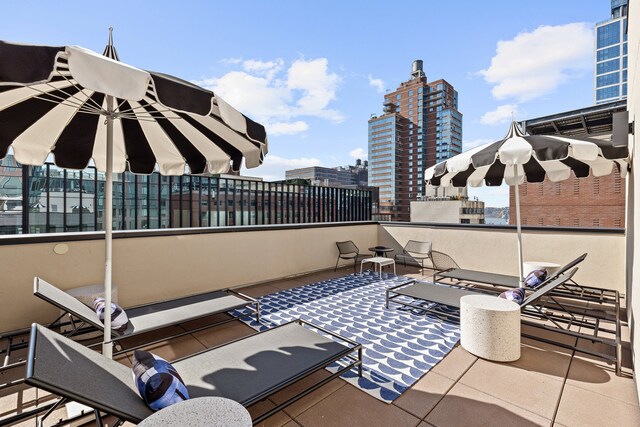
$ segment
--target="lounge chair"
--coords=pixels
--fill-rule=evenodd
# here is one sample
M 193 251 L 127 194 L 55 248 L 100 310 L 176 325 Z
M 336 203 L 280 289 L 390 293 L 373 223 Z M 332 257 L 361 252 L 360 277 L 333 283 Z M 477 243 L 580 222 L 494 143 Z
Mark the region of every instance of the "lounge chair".
M 371 257 L 367 254 L 360 254 L 358 248 L 353 241 L 345 241 L 341 242 L 335 242 L 339 252 L 334 271 L 337 270 L 340 259 L 353 260 L 354 264 L 354 274 L 356 271 L 357 262 L 369 257 Z
M 527 334 L 523 336 L 578 351 L 605 359 L 615 363 L 617 375 L 621 375 L 621 355 L 620 314 L 618 309 L 613 317 L 599 312 L 584 312 L 578 317 L 563 309 L 561 313 L 556 312 L 556 302 L 550 309 L 546 304 L 555 290 L 569 282 L 577 270 L 577 266 L 559 276 L 548 279 L 525 298 L 521 305 L 521 310 L 525 316 L 534 317 L 539 321 L 534 321 L 523 318 L 521 323 L 535 328 L 548 330 L 576 338 L 580 338 L 614 347 L 616 356 L 601 353 L 582 347 Z M 426 312 L 438 312 L 438 306 L 427 306 L 415 302 L 415 300 L 460 308 L 460 298 L 467 295 L 491 294 L 483 291 L 424 282 L 414 282 L 408 285 L 406 283 L 387 289 L 386 294 L 386 309 L 391 302 Z M 581 331 L 585 328 L 590 329 L 593 333 L 584 333 L 571 330 L 572 326 L 579 326 Z M 615 339 L 604 338 L 597 335 L 601 332 L 615 334 Z M 601 322 L 610 322 L 614 324 L 614 329 L 603 328 Z M 542 324 L 540 320 L 549 321 Z
M 252 298 L 231 290 L 222 290 L 190 296 L 149 304 L 137 306 L 125 309 L 129 322 L 125 330 L 112 330 L 113 342 L 118 342 L 125 338 L 182 323 L 192 320 L 241 308 L 249 308 L 249 315 L 254 314 L 259 322 L 259 302 Z M 34 280 L 34 295 L 58 307 L 65 313 L 101 331 L 105 330 L 103 324 L 94 310 L 67 293 L 42 279 L 37 277 Z M 197 331 L 184 332 L 126 349 L 128 351 Z M 197 329 L 201 330 L 236 319 L 232 317 L 214 324 L 208 324 Z M 69 335 L 78 333 L 75 322 L 70 322 L 74 328 Z
M 506 275 L 474 270 L 463 269 L 459 268 L 454 268 L 442 271 L 439 271 L 434 274 L 433 281 L 438 283 L 445 279 L 451 280 L 457 283 L 475 283 L 486 284 L 499 287 L 512 288 L 517 288 L 520 284 L 520 278 L 517 276 Z M 580 285 L 571 279 L 569 282 L 555 290 L 553 294 L 558 296 L 603 304 L 612 304 L 619 308 L 620 300 L 619 291 Z M 555 278 L 579 264 L 586 258 L 587 254 L 586 252 L 559 269 L 547 279 Z
M 298 320 L 171 362 L 186 385 L 191 398 L 210 396 L 226 397 L 247 406 L 264 399 L 303 378 L 336 362 L 340 364 L 340 369 L 252 420 L 256 424 L 320 387 L 350 369 L 357 367 L 362 375 L 362 345 L 303 321 Z M 92 408 L 101 426 L 101 411 L 120 420 L 117 425 L 124 421 L 138 423 L 153 413 L 136 392 L 131 369 L 55 332 L 35 323 L 31 328 L 26 379 L 28 384 L 62 397 L 57 406 L 71 400 Z M 346 344 L 341 344 L 314 331 L 303 325 L 319 330 Z
M 414 263 L 416 263 L 421 266 L 421 274 L 424 270 L 424 260 L 431 260 L 432 244 L 431 242 L 425 242 L 410 240 L 405 245 L 401 254 L 396 254 L 395 259 L 402 262 L 406 266 L 407 261 Z

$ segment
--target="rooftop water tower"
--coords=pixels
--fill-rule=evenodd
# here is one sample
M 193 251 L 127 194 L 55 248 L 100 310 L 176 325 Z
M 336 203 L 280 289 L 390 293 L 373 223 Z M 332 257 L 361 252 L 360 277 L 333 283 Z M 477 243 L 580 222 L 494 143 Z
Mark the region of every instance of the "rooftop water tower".
M 414 60 L 412 64 L 412 67 L 411 78 L 418 78 L 425 77 L 425 74 L 423 70 L 423 60 Z

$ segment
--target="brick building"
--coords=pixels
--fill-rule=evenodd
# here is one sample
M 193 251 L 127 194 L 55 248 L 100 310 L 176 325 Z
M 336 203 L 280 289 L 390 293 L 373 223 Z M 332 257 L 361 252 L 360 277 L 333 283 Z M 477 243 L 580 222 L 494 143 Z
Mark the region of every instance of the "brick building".
M 625 227 L 625 179 L 621 177 L 617 169 L 613 174 L 601 177 L 571 178 L 565 181 L 557 182 L 552 182 L 547 179 L 542 183 L 525 183 L 520 186 L 520 201 L 522 225 L 538 226 L 560 226 L 621 228 Z M 515 225 L 515 196 L 512 188 L 510 194 L 510 223 Z
M 368 122 L 369 185 L 379 187 L 380 202 L 378 220 L 410 221 L 410 201 L 420 199 L 424 194 L 424 181 L 423 172 L 426 168 L 461 152 L 462 136 L 462 115 L 458 110 L 458 94 L 451 84 L 442 79 L 429 82 L 422 68 L 422 60 L 415 60 L 409 80 L 401 83 L 395 91 L 386 93 L 384 97 L 382 116 L 373 115 Z
M 541 183 L 525 183 L 520 186 L 520 208 L 522 225 L 537 226 L 553 226 L 621 228 L 625 227 L 626 182 L 615 167 L 613 173 L 602 177 L 593 177 L 577 178 L 573 176 L 567 180 L 554 183 L 546 179 Z M 530 134 L 549 134 L 573 136 L 584 136 L 609 139 L 614 133 L 614 115 L 626 111 L 626 100 L 605 104 L 525 121 L 520 125 Z M 510 209 L 510 224 L 515 224 L 515 192 L 511 186 L 509 203 Z

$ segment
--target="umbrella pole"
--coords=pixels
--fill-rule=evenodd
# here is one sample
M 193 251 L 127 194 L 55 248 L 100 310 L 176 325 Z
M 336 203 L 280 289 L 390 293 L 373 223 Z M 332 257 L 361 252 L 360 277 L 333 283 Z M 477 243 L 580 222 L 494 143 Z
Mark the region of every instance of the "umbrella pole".
M 105 275 L 104 286 L 105 290 L 104 333 L 102 348 L 102 354 L 111 359 L 112 355 L 111 327 L 112 265 L 112 214 L 113 210 L 112 203 L 112 184 L 113 180 L 112 176 L 113 164 L 113 96 L 106 96 L 107 113 L 106 124 L 106 158 L 105 195 L 104 214 L 105 236 Z
M 520 212 L 519 189 L 519 175 L 517 165 L 513 165 L 514 170 L 515 184 L 515 199 L 516 215 L 517 237 L 518 243 L 517 247 L 518 251 L 518 260 L 519 282 L 519 287 L 524 288 L 523 265 L 522 244 L 521 223 Z

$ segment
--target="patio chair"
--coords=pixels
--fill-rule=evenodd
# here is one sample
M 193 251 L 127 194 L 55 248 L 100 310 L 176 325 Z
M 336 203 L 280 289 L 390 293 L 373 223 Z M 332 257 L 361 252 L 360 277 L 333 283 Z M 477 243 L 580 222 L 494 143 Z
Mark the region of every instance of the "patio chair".
M 358 248 L 353 241 L 349 240 L 350 241 L 335 242 L 339 252 L 334 271 L 337 270 L 340 259 L 353 260 L 354 264 L 354 274 L 356 271 L 357 262 L 369 257 L 371 257 L 367 254 L 360 254 Z
M 560 311 L 547 307 L 547 300 L 551 298 L 553 291 L 569 282 L 578 268 L 573 266 L 573 269 L 548 279 L 538 287 L 520 304 L 523 315 L 536 318 L 537 321 L 522 319 L 522 323 L 535 328 L 547 330 L 575 338 L 583 338 L 586 342 L 599 343 L 614 347 L 615 356 L 596 352 L 593 348 L 577 347 L 581 340 L 576 340 L 574 345 L 568 344 L 564 341 L 524 334 L 522 336 L 556 345 L 605 359 L 615 363 L 617 375 L 621 375 L 621 336 L 620 313 L 619 309 L 611 316 L 600 311 L 586 311 L 577 316 L 565 310 Z M 386 290 L 386 309 L 391 302 L 425 312 L 438 312 L 440 304 L 460 309 L 460 298 L 467 295 L 492 294 L 481 290 L 455 287 L 446 285 L 415 281 L 409 284 L 405 283 Z M 601 322 L 614 323 L 613 329 L 602 327 Z M 609 334 L 614 334 L 615 339 L 599 336 L 600 333 Z M 575 326 L 580 327 L 580 333 L 571 329 Z M 592 333 L 587 333 L 584 329 L 589 329 Z M 423 303 L 435 303 L 430 306 Z M 547 323 L 540 323 L 541 319 Z
M 131 307 L 125 309 L 129 322 L 126 329 L 118 331 L 112 330 L 113 341 L 117 343 L 126 338 L 170 326 L 201 318 L 242 308 L 249 308 L 248 314 L 244 317 L 254 314 L 259 322 L 259 302 L 248 296 L 228 289 L 189 296 L 150 304 Z M 79 320 L 81 325 L 77 327 L 75 321 L 71 321 L 72 330 L 66 335 L 70 336 L 87 331 L 87 328 L 82 328 L 82 324 L 89 325 L 91 329 L 104 330 L 103 324 L 94 310 L 62 290 L 40 278 L 36 277 L 34 281 L 34 295 L 48 302 L 62 310 L 63 314 L 48 327 L 55 327 L 60 319 L 67 315 Z M 146 342 L 115 353 L 134 350 L 138 348 L 194 332 L 195 329 L 159 339 L 155 341 Z M 201 330 L 237 319 L 231 317 L 224 320 L 197 328 Z
M 517 276 L 506 275 L 474 270 L 461 269 L 457 265 L 449 269 L 436 269 L 437 271 L 433 277 L 433 282 L 439 282 L 443 279 L 449 279 L 459 284 L 470 283 L 475 283 L 486 284 L 499 287 L 516 288 L 520 286 L 520 278 Z M 553 295 L 585 301 L 603 304 L 612 304 L 619 307 L 620 301 L 619 292 L 614 290 L 580 285 L 572 279 L 554 291 Z M 560 268 L 546 279 L 555 278 L 584 261 L 588 253 L 584 253 L 575 259 Z
M 360 344 L 301 320 L 298 320 L 171 362 L 187 387 L 190 398 L 211 396 L 228 398 L 247 406 L 265 399 L 292 384 L 334 363 L 340 365 L 338 370 L 309 385 L 305 384 L 304 390 L 253 419 L 254 425 L 315 390 L 352 368 L 358 368 L 358 374 L 362 376 L 362 349 Z M 137 393 L 130 368 L 38 324 L 33 324 L 31 330 L 27 368 L 26 383 L 62 397 L 49 412 L 68 401 L 73 401 L 93 408 L 98 424 L 103 426 L 101 412 L 116 417 L 118 426 L 125 421 L 137 424 L 153 413 Z M 322 336 L 309 328 L 319 330 L 333 338 Z
M 414 262 L 421 266 L 421 272 L 423 275 L 424 269 L 424 260 L 431 260 L 432 247 L 432 243 L 412 240 L 409 240 L 404 247 L 401 254 L 396 254 L 394 258 L 398 261 L 402 261 L 405 267 L 407 265 L 407 261 Z

